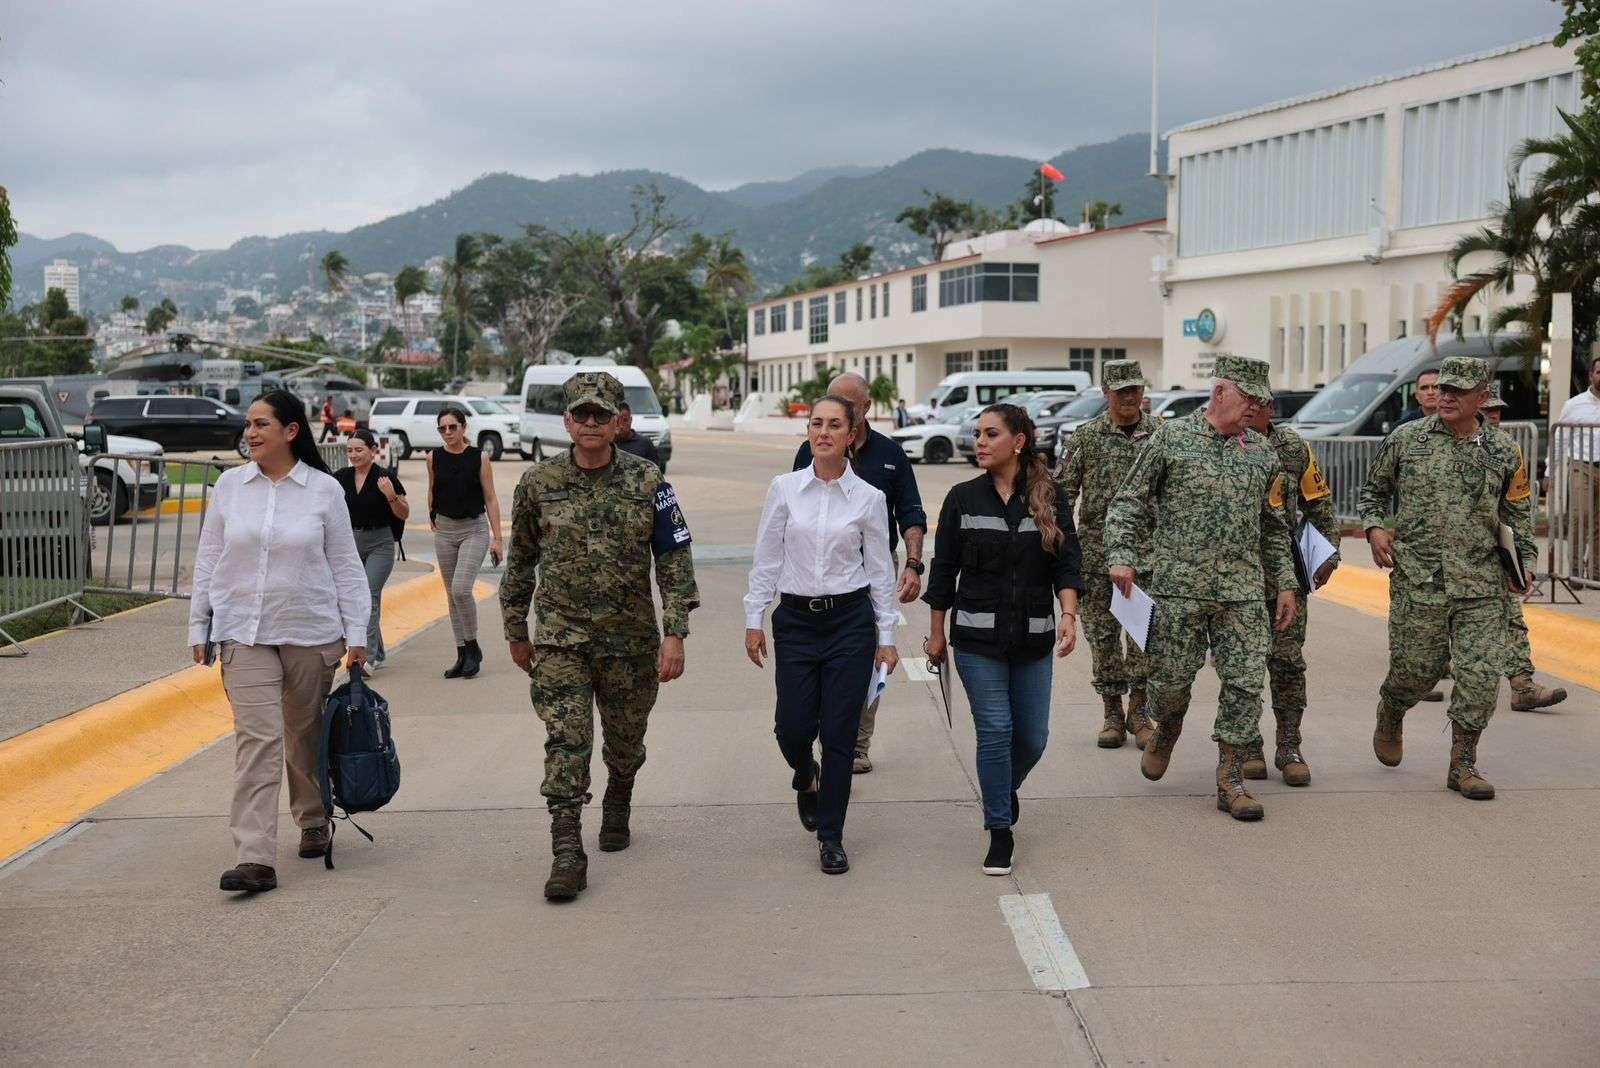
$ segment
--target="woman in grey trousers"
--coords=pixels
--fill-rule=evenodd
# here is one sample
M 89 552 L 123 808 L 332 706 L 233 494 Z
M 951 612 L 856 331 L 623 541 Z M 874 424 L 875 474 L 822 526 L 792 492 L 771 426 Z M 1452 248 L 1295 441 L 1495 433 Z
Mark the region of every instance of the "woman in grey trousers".
M 452 404 L 439 413 L 437 425 L 444 446 L 428 454 L 430 524 L 434 532 L 436 556 L 448 595 L 450 618 L 458 652 L 456 663 L 444 672 L 445 678 L 474 678 L 482 665 L 482 653 L 478 641 L 478 618 L 473 589 L 486 552 L 497 566 L 503 557 L 500 512 L 489 458 L 466 440 L 467 414 Z
M 350 466 L 334 474 L 343 489 L 358 552 L 366 574 L 371 594 L 371 611 L 367 634 L 367 646 L 371 670 L 378 670 L 385 663 L 386 651 L 381 631 L 381 602 L 383 590 L 395 564 L 397 539 L 394 528 L 410 516 L 410 507 L 397 471 L 376 466 L 377 442 L 370 430 L 360 429 L 351 434 L 346 447 Z

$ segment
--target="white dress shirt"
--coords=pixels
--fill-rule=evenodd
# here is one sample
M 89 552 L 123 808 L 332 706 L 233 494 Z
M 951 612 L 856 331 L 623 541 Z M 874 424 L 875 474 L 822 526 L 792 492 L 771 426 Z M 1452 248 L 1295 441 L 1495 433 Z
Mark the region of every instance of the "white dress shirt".
M 883 493 L 857 476 L 847 465 L 841 478 L 826 482 L 815 476 L 814 465 L 772 479 L 758 529 L 755 556 L 744 601 L 747 629 L 762 629 L 765 610 L 779 593 L 816 597 L 844 594 L 869 586 L 881 645 L 894 645 L 896 620 L 894 565 L 889 553 L 887 504 Z
M 275 484 L 252 462 L 223 472 L 211 493 L 196 552 L 189 629 L 190 645 L 204 644 L 211 616 L 210 641 L 258 645 L 317 646 L 344 639 L 349 646 L 365 646 L 371 594 L 355 544 L 343 489 L 332 476 L 299 463 Z
M 1590 424 L 1600 424 L 1600 399 L 1591 388 L 1568 399 L 1560 410 L 1559 421 L 1567 423 Z M 1572 430 L 1572 441 L 1571 459 L 1592 462 L 1600 462 L 1600 430 Z

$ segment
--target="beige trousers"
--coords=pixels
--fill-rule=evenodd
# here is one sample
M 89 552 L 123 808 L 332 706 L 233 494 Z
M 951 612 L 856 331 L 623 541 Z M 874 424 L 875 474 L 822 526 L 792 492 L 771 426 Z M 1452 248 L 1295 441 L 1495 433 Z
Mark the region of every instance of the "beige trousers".
M 345 648 L 343 640 L 320 646 L 249 646 L 227 641 L 221 648 L 222 680 L 235 717 L 236 765 L 230 824 L 239 862 L 276 866 L 278 805 L 286 755 L 291 813 L 298 828 L 316 827 L 326 822 L 316 775 L 322 709 Z

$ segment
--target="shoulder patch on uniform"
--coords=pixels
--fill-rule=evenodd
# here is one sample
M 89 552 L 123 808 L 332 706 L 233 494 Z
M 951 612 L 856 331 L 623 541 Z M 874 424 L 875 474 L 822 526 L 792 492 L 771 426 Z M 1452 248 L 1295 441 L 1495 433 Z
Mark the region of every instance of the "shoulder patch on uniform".
M 654 496 L 654 518 L 652 536 L 652 552 L 657 557 L 691 544 L 692 538 L 678 502 L 675 491 L 668 482 L 660 482 L 657 487 Z
M 1268 497 L 1268 503 L 1275 508 L 1279 508 L 1283 507 L 1283 478 L 1282 474 L 1276 474 L 1274 478 Z
M 1508 485 L 1505 495 L 1506 500 L 1512 502 L 1519 502 L 1528 499 L 1531 495 L 1531 489 L 1525 465 L 1521 458 L 1519 449 L 1519 460 L 1517 468 Z
M 1331 495 L 1331 490 L 1316 464 L 1314 452 L 1307 446 L 1307 466 L 1300 482 L 1300 495 L 1303 500 L 1308 501 L 1321 499 Z

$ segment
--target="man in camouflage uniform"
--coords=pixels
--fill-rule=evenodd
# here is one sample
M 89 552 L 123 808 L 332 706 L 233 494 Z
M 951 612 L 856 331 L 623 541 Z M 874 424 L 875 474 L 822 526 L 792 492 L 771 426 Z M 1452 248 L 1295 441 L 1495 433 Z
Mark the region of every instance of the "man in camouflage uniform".
M 500 597 L 512 659 L 530 674 L 532 701 L 547 730 L 544 793 L 550 813 L 554 862 L 544 895 L 551 900 L 571 900 L 586 887 L 587 860 L 581 841 L 580 809 L 588 801 L 594 736 L 593 711 L 598 704 L 604 739 L 602 754 L 608 771 L 599 841 L 602 852 L 627 848 L 633 779 L 645 760 L 644 734 L 659 684 L 682 675 L 689 612 L 699 605 L 688 532 L 672 489 L 655 465 L 615 448 L 616 413 L 624 395 L 618 379 L 604 372 L 582 372 L 567 380 L 565 425 L 574 444 L 566 453 L 528 469 L 515 490 L 510 548 Z M 663 605 L 661 634 L 657 628 L 650 587 L 652 559 Z M 530 601 L 535 602 L 537 626 L 530 642 L 528 619 Z
M 1504 671 L 1512 690 L 1512 710 L 1534 711 L 1555 705 L 1565 700 L 1567 695 L 1564 688 L 1547 688 L 1535 683 L 1527 624 L 1524 615 L 1522 597 L 1508 593 L 1506 598 L 1509 633 L 1506 665 Z M 1499 380 L 1493 380 L 1490 386 L 1490 393 L 1481 410 L 1484 422 L 1498 429 L 1505 403 L 1501 397 Z M 1508 435 L 1517 451 L 1519 462 L 1519 478 L 1527 485 L 1526 465 L 1519 445 Z
M 1250 424 L 1252 429 L 1264 436 L 1277 455 L 1283 474 L 1285 520 L 1292 537 L 1304 519 L 1335 547 L 1335 553 L 1310 578 L 1314 589 L 1325 584 L 1339 563 L 1340 526 L 1336 518 L 1331 491 L 1317 467 L 1313 453 L 1304 440 L 1284 423 L 1272 423 L 1270 406 L 1263 406 Z M 1301 723 L 1307 703 L 1306 672 L 1303 650 L 1307 627 L 1307 590 L 1297 590 L 1295 619 L 1285 631 L 1272 633 L 1267 661 L 1270 691 L 1276 724 L 1276 747 L 1274 762 L 1288 786 L 1302 786 L 1310 783 L 1310 770 L 1301 750 Z M 1247 779 L 1267 779 L 1267 770 L 1260 740 L 1247 756 L 1242 769 Z M 1265 572 L 1267 611 L 1274 609 L 1278 592 L 1269 569 Z
M 1387 766 L 1397 766 L 1403 757 L 1402 728 L 1404 715 L 1440 678 L 1447 662 L 1453 663 L 1454 686 L 1448 711 L 1453 737 L 1447 786 L 1472 799 L 1491 799 L 1495 788 L 1475 769 L 1478 742 L 1494 710 L 1508 639 L 1506 598 L 1509 582 L 1496 553 L 1498 525 L 1509 525 L 1522 565 L 1531 572 L 1535 556 L 1531 519 L 1531 494 L 1518 452 L 1507 435 L 1478 423 L 1478 410 L 1488 395 L 1489 367 L 1483 360 L 1451 356 L 1441 367 L 1441 398 L 1438 412 L 1397 429 L 1384 441 L 1361 493 L 1360 514 L 1376 565 L 1391 569 L 1389 614 L 1390 668 L 1381 688 L 1373 742 L 1376 757 Z M 1397 490 L 1400 504 L 1393 532 L 1382 523 Z
M 1154 729 L 1145 712 L 1148 668 L 1145 656 L 1110 613 L 1112 583 L 1107 576 L 1103 535 L 1106 513 L 1124 475 L 1131 469 L 1138 450 L 1159 424 L 1141 408 L 1147 383 L 1136 360 L 1117 360 L 1104 363 L 1102 382 L 1108 402 L 1107 410 L 1079 427 L 1066 441 L 1066 452 L 1055 474 L 1070 507 L 1082 499 L 1076 518 L 1085 590 L 1080 601 L 1084 628 L 1091 650 L 1094 690 L 1102 696 L 1105 718 L 1096 744 L 1105 749 L 1123 746 L 1125 729 L 1142 750 Z M 1122 694 L 1130 694 L 1125 715 L 1122 705 Z
M 1218 742 L 1217 807 L 1240 820 L 1261 819 L 1264 810 L 1245 788 L 1241 766 L 1247 749 L 1258 743 L 1261 697 L 1271 628 L 1284 631 L 1294 619 L 1296 583 L 1282 503 L 1282 473 L 1275 451 L 1246 421 L 1271 400 L 1265 361 L 1224 354 L 1216 357 L 1211 400 L 1205 409 L 1162 424 L 1140 449 L 1134 466 L 1116 493 L 1106 517 L 1104 539 L 1110 580 L 1126 595 L 1134 584 L 1136 564 L 1156 607 L 1148 644 L 1150 713 L 1157 726 L 1141 757 L 1141 772 L 1151 780 L 1164 775 L 1188 709 L 1193 681 L 1210 650 L 1222 688 L 1212 737 Z M 1280 591 L 1270 617 L 1261 598 L 1268 575 Z M 1152 547 L 1147 557 L 1139 549 L 1147 534 Z

